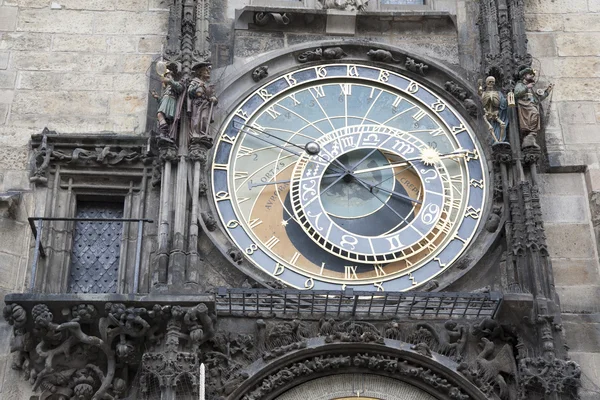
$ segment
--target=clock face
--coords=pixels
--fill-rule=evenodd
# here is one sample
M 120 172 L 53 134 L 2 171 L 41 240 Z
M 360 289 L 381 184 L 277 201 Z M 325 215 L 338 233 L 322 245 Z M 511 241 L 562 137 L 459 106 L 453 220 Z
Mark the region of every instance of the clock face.
M 486 201 L 486 171 L 482 152 L 470 128 L 452 107 L 427 88 L 400 74 L 376 67 L 351 64 L 332 64 L 302 69 L 274 80 L 254 92 L 237 107 L 225 123 L 216 143 L 211 173 L 213 198 L 221 220 L 231 240 L 252 263 L 288 285 L 303 289 L 338 290 L 348 288 L 359 290 L 399 291 L 411 289 L 439 274 L 464 252 L 477 230 Z

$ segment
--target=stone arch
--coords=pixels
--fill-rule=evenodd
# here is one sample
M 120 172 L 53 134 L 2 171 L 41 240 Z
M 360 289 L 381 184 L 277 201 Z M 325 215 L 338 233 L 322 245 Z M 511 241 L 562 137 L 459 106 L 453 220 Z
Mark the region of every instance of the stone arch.
M 458 364 L 443 356 L 434 353 L 431 358 L 412 351 L 407 344 L 393 340 L 386 340 L 386 345 L 367 343 L 326 343 L 321 337 L 310 341 L 306 348 L 293 351 L 280 358 L 267 362 L 259 359 L 245 369 L 249 376 L 228 398 L 228 400 L 289 400 L 282 395 L 296 387 L 322 378 L 353 374 L 368 375 L 374 378 L 382 377 L 381 381 L 394 387 L 390 382 L 397 382 L 397 390 L 410 389 L 415 393 L 423 393 L 422 400 L 485 400 L 487 396 L 457 371 Z M 317 382 L 310 385 L 319 386 Z

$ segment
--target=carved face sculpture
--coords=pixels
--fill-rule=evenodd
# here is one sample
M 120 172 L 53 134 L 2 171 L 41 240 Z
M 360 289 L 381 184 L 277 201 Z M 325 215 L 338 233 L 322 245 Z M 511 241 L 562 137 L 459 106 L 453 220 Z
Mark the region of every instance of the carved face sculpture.
M 216 140 L 211 176 L 214 203 L 226 233 L 248 262 L 288 285 L 303 289 L 339 290 L 343 289 L 391 291 L 408 290 L 434 277 L 452 264 L 466 249 L 475 235 L 487 200 L 486 164 L 474 135 L 462 118 L 451 106 L 433 92 L 407 77 L 378 67 L 349 64 L 328 64 L 296 71 L 273 80 L 254 92 L 233 111 Z
M 205 82 L 210 80 L 212 67 L 210 66 L 204 66 L 206 67 L 202 67 L 199 71 L 199 78 Z

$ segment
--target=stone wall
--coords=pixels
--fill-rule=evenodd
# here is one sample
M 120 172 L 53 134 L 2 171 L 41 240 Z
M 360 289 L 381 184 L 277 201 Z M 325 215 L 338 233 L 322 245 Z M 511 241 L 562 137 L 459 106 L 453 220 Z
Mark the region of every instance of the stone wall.
M 26 217 L 36 215 L 34 200 L 27 192 L 31 190 L 28 174 L 29 139 L 31 134 L 40 133 L 44 127 L 63 133 L 89 133 L 112 132 L 130 134 L 141 134 L 145 132 L 149 80 L 147 71 L 151 63 L 160 53 L 168 22 L 168 0 L 0 0 L 0 193 L 12 190 L 26 191 L 14 216 L 7 216 L 6 206 L 0 202 L 0 300 L 7 293 L 24 291 L 29 265 L 27 259 L 32 238 Z M 0 378 L 0 399 L 28 398 L 24 392 L 30 389 L 10 366 L 11 356 L 7 354 L 10 335 L 6 321 L 0 324 Z
M 583 383 L 587 390 L 583 394 L 583 399 L 597 399 L 599 390 L 600 352 L 600 285 L 598 255 L 598 245 L 600 217 L 600 164 L 598 156 L 600 148 L 600 43 L 600 2 L 596 0 L 574 0 L 566 2 L 557 2 L 550 0 L 525 1 L 529 50 L 535 58 L 534 65 L 541 69 L 541 82 L 556 84 L 547 116 L 546 141 L 551 172 L 572 172 L 543 176 L 542 198 L 548 243 L 552 258 L 557 290 L 561 297 L 561 305 L 571 357 L 581 364 L 584 372 Z
M 162 42 L 167 30 L 168 12 L 166 0 L 0 0 L 0 193 L 10 190 L 30 190 L 27 163 L 29 151 L 27 144 L 31 134 L 40 133 L 44 127 L 63 133 L 88 133 L 111 132 L 133 134 L 141 134 L 145 131 L 148 96 L 148 67 L 161 51 Z M 13 274 L 12 268 L 20 262 L 18 257 L 27 253 L 23 247 L 30 236 L 22 218 L 34 215 L 34 209 L 20 214 L 20 222 L 0 220 L 0 290 L 15 290 L 14 278 L 23 274 Z M 27 207 L 32 200 L 25 196 L 21 207 Z
M 148 67 L 160 52 L 163 38 L 166 33 L 168 16 L 167 1 L 155 0 L 58 0 L 1 0 L 0 5 L 0 149 L 0 171 L 23 170 L 27 151 L 25 147 L 31 134 L 40 132 L 45 127 L 63 133 L 93 133 L 97 132 L 140 133 L 145 131 L 148 90 Z M 7 182 L 15 173 L 4 172 L 4 190 L 25 185 L 26 180 L 21 176 L 14 182 Z

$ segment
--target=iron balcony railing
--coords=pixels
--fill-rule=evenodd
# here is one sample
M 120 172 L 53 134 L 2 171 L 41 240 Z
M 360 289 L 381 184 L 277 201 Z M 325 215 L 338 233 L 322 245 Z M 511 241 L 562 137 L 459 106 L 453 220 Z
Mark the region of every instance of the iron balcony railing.
M 89 222 L 137 222 L 136 250 L 135 255 L 134 278 L 134 293 L 139 292 L 140 265 L 141 263 L 141 251 L 143 231 L 143 223 L 153 223 L 153 220 L 148 219 L 126 218 L 60 218 L 38 217 L 29 217 L 28 221 L 35 239 L 35 243 L 30 282 L 29 287 L 30 292 L 34 290 L 38 264 L 40 257 L 45 258 L 46 253 L 42 244 L 43 227 L 45 221 Z
M 246 289 L 233 288 L 235 289 L 219 288 L 216 297 L 216 310 L 219 315 L 230 315 L 269 314 L 297 316 L 353 316 L 358 315 L 375 318 L 405 317 L 416 318 L 466 318 L 495 318 L 501 303 L 502 297 L 500 292 L 478 293 L 446 292 L 374 292 L 346 290 L 342 291 Z

